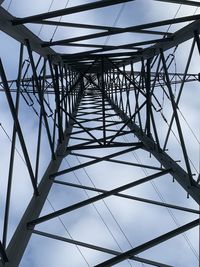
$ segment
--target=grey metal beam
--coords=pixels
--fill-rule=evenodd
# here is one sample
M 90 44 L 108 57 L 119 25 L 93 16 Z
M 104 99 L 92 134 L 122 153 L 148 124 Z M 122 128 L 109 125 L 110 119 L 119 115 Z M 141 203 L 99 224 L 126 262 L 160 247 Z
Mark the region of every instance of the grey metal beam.
M 32 49 L 36 52 L 43 56 L 51 54 L 55 61 L 60 61 L 61 59 L 59 55 L 55 53 L 52 49 L 47 48 L 43 48 L 39 45 L 43 42 L 35 35 L 24 26 L 20 25 L 13 27 L 10 21 L 11 21 L 15 18 L 1 7 L 0 8 L 0 12 L 1 18 L 0 25 L 0 29 L 18 41 L 24 44 L 24 39 L 28 38 L 30 41 Z M 193 33 L 195 30 L 198 31 L 200 24 L 198 15 L 197 15 L 192 18 L 197 21 L 194 22 L 178 31 L 174 34 L 173 41 L 157 44 L 143 51 L 138 54 L 132 54 L 135 56 L 131 60 L 134 62 L 139 61 L 142 56 L 145 58 L 151 57 L 159 52 L 160 47 L 164 51 L 168 49 L 193 37 Z M 127 60 L 123 60 L 124 64 L 130 61 L 130 59 Z M 78 64 L 81 68 L 80 62 L 77 62 L 76 65 Z M 146 25 L 152 26 L 152 24 L 148 24 Z M 131 54 L 126 56 L 132 56 Z
M 132 256 L 140 253 L 161 243 L 166 241 L 178 235 L 199 225 L 200 221 L 200 219 L 197 219 L 193 221 L 178 228 L 160 236 L 156 238 L 151 240 L 123 253 L 102 263 L 95 265 L 95 267 L 111 267 L 118 263 L 119 263 L 131 257 Z
M 51 234 L 49 233 L 36 230 L 33 230 L 33 233 L 39 235 L 56 240 L 63 241 L 61 242 L 66 242 L 72 244 L 76 244 L 74 245 L 80 246 L 98 251 L 105 253 L 107 253 L 113 255 L 120 255 L 121 253 L 117 251 L 116 251 L 101 247 L 86 243 L 82 242 L 76 240 L 63 237 L 56 235 Z M 145 259 L 137 256 L 132 256 L 134 257 L 130 257 L 130 259 L 140 262 L 148 264 L 159 267 L 173 267 L 171 266 L 157 262 Z
M 62 59 L 66 60 L 66 62 L 70 62 L 70 60 L 77 60 L 75 61 L 78 62 L 79 65 L 79 61 L 84 60 L 98 59 L 99 57 L 103 55 L 104 56 L 107 58 L 115 58 L 126 57 L 130 58 L 131 56 L 137 57 L 135 56 L 141 55 L 141 50 L 137 51 L 125 52 L 115 52 L 103 54 L 90 54 L 89 52 L 82 55 L 78 54 L 61 54 Z M 99 73 L 100 67 L 100 66 L 97 67 L 99 67 L 98 71 Z
M 110 0 L 100 0 L 102 1 L 98 1 L 81 5 L 76 6 L 62 9 L 54 11 L 44 13 L 27 17 L 23 18 L 18 18 L 13 20 L 13 25 L 17 25 L 27 23 L 29 23 L 40 20 L 52 18 L 60 16 L 68 15 L 80 12 L 87 11 L 100 8 L 106 7 L 114 5 L 129 2 L 134 1 L 136 0 L 114 0 L 116 1 Z
M 88 29 L 109 31 L 118 30 L 122 29 L 123 28 L 107 26 L 99 25 L 84 24 L 67 22 L 57 21 L 45 20 L 41 20 L 39 21 L 35 21 L 34 23 L 38 24 L 47 25 L 69 27 L 77 28 L 81 28 Z M 167 32 L 167 33 L 163 31 L 147 30 L 135 30 L 132 32 L 137 32 L 143 34 L 161 35 L 165 35 L 170 36 L 173 34 L 169 32 Z
M 142 48 L 139 48 L 139 46 L 141 46 L 151 44 L 166 42 L 172 41 L 174 39 L 171 37 L 166 37 L 168 38 L 164 38 L 149 40 L 147 40 L 139 42 L 126 44 L 125 45 L 111 46 L 110 47 L 102 46 L 101 48 L 84 52 L 82 52 L 71 54 L 65 54 L 66 58 L 68 55 L 68 58 L 73 58 L 75 57 L 80 58 L 84 56 L 91 55 L 89 54 L 95 53 L 95 55 L 104 56 L 105 56 L 106 58 L 107 54 L 102 54 L 102 52 L 105 52 L 113 50 L 117 50 L 126 49 L 130 50 L 132 49 L 137 51 L 140 52 Z M 119 53 L 116 53 L 116 56 L 119 56 Z M 67 46 L 68 46 L 68 42 L 66 45 Z M 62 44 L 64 45 L 66 44 Z M 98 53 L 100 54 L 97 54 Z M 127 56 L 127 53 L 126 54 Z
M 4 85 L 5 93 L 10 110 L 14 123 L 19 139 L 20 143 L 26 163 L 29 174 L 35 195 L 38 195 L 38 191 L 36 181 L 34 175 L 30 158 L 28 152 L 24 137 L 23 135 L 21 126 L 17 115 L 15 106 L 13 102 L 12 96 L 10 92 L 5 73 L 1 59 L 0 60 L 0 76 Z
M 80 164 L 76 166 L 74 166 L 70 168 L 63 170 L 60 171 L 52 174 L 51 177 L 55 177 L 60 176 L 64 174 L 69 173 L 69 172 L 77 170 L 81 168 L 87 167 L 94 164 L 98 163 L 107 159 L 107 158 L 111 158 L 119 156 L 124 154 L 141 148 L 141 143 L 137 143 L 133 148 L 133 146 L 130 148 L 120 151 L 110 154 L 94 160 Z M 82 149 L 81 146 L 80 149 Z
M 176 104 L 172 90 L 170 81 L 167 70 L 167 67 L 164 56 L 163 51 L 161 51 L 161 58 L 163 65 L 164 72 L 165 74 L 166 84 L 168 88 L 170 98 L 171 102 L 170 100 L 173 110 L 173 115 L 175 119 L 178 133 L 179 139 L 180 141 L 183 154 L 187 170 L 188 178 L 190 179 L 190 183 L 193 184 L 192 171 L 191 172 L 190 162 L 187 153 L 187 151 L 184 139 L 178 114 L 178 108 Z M 195 183 L 194 184 L 195 186 Z
M 148 165 L 147 165 L 136 163 L 124 161 L 111 159 L 109 158 L 105 159 L 105 161 L 107 161 L 115 163 L 123 164 L 131 166 L 149 169 L 158 170 L 162 170 L 161 168 Z M 98 159 L 100 158 L 96 156 L 86 155 L 88 154 L 83 154 L 71 152 L 70 154 L 74 156 L 87 158 L 94 159 Z
M 30 229 L 34 228 L 35 225 L 42 223 L 49 220 L 81 208 L 85 206 L 96 202 L 100 200 L 104 199 L 117 193 L 134 187 L 138 185 L 145 183 L 154 179 L 160 177 L 169 173 L 169 169 L 166 169 L 166 170 L 158 172 L 147 177 L 134 181 L 124 185 L 111 190 L 96 196 L 90 198 L 79 202 L 72 205 L 56 211 L 33 220 L 27 223 L 27 227 Z
M 200 22 L 199 18 L 196 17 L 195 21 L 177 31 L 173 34 L 173 40 L 168 42 L 156 44 L 138 53 L 134 52 L 127 54 L 128 58 L 124 59 L 123 59 L 117 64 L 122 67 L 122 64 L 129 64 L 130 62 L 134 63 L 140 61 L 142 57 L 146 59 L 153 57 L 159 54 L 161 48 L 164 52 L 165 51 L 176 46 L 189 40 L 194 37 L 194 34 L 195 30 L 198 34 L 200 26 Z M 94 55 L 89 57 L 94 58 L 95 58 Z M 65 56 L 61 55 L 64 60 Z M 111 56 L 113 55 L 109 55 L 107 56 Z M 124 56 L 126 55 L 125 53 Z M 109 64 L 108 67 L 109 69 Z
M 19 42 L 25 44 L 25 39 L 29 39 L 30 45 L 31 43 L 32 50 L 36 52 L 40 55 L 45 57 L 48 55 L 52 55 L 50 56 L 54 57 L 55 61 L 59 61 L 60 59 L 59 55 L 58 54 L 56 55 L 55 51 L 49 48 L 45 48 L 41 47 L 42 40 L 39 38 L 23 25 L 13 26 L 11 22 L 14 18 L 11 14 L 8 13 L 5 9 L 0 6 L 0 30 L 4 32 Z
M 131 200 L 138 201 L 146 203 L 169 208 L 192 213 L 196 214 L 200 214 L 200 211 L 198 210 L 188 208 L 171 204 L 166 203 L 152 200 L 134 196 L 121 193 L 117 193 L 113 195 L 118 197 L 125 198 Z M 57 184 L 64 185 L 76 188 L 78 188 L 91 191 L 100 193 L 104 193 L 108 191 L 103 189 L 86 186 L 83 185 L 66 182 L 65 182 L 58 180 L 54 180 L 54 183 Z
M 8 258 L 4 247 L 1 242 L 0 240 L 0 256 L 1 258 L 3 263 L 6 264 L 4 263 L 8 262 Z
M 80 128 L 84 130 L 84 132 L 86 132 L 92 139 L 98 143 L 99 143 L 100 146 L 101 144 L 101 142 L 92 134 L 91 133 L 91 132 L 86 129 L 88 128 L 86 128 L 80 123 L 71 115 L 69 115 L 71 114 L 67 112 L 62 108 L 61 108 L 63 111 L 64 112 L 68 115 L 70 119 L 74 121 L 75 123 L 79 125 Z
M 172 168 L 171 173 L 175 178 L 183 187 L 198 203 L 199 198 L 200 186 L 199 188 L 195 182 L 192 186 L 189 183 L 189 178 L 186 172 L 179 167 L 165 152 L 161 151 L 156 143 L 150 138 L 141 133 L 141 129 L 139 129 L 129 121 L 130 127 L 138 137 L 144 144 L 146 149 L 158 159 L 165 168 Z M 42 203 L 47 196 L 46 192 L 50 189 L 49 183 L 45 191 L 45 196 L 41 198 L 41 196 L 37 197 L 34 196 L 19 226 L 14 236 L 15 240 L 11 240 L 12 245 L 8 247 L 9 257 L 11 254 L 15 256 L 19 263 L 20 258 L 31 235 L 31 231 L 27 231 L 26 226 L 27 221 L 37 218 L 39 215 L 39 209 L 41 210 Z M 179 31 L 174 35 L 174 39 L 169 42 L 166 42 L 166 44 L 155 44 L 156 49 L 152 50 L 153 48 L 148 49 L 141 53 L 136 54 L 134 61 L 140 60 L 140 57 L 148 58 L 156 54 L 154 53 L 159 53 L 160 48 L 165 50 L 174 46 L 176 42 L 180 43 L 193 37 L 193 28 L 198 30 L 199 26 L 199 22 L 197 21 Z M 28 34 L 32 34 L 28 29 L 23 26 L 11 26 L 10 20 L 6 21 L 0 22 L 0 28 L 4 28 L 4 23 L 6 26 L 5 32 L 8 33 L 9 32 L 12 37 L 14 36 L 21 40 L 22 44 L 24 42 L 23 40 L 27 37 L 26 33 Z M 40 45 L 41 40 L 35 36 L 34 38 L 30 40 L 32 46 L 35 51 L 44 56 L 48 55 L 51 50 L 54 55 L 54 51 L 48 48 L 41 48 Z M 13 267 L 18 266 L 14 261 L 5 266 Z M 121 114 L 125 121 L 130 118 L 124 116 L 124 114 Z M 19 247 L 16 243 L 19 241 L 23 240 L 22 245 L 21 243 Z M 32 214 L 31 210 L 36 208 L 35 214 Z M 81 67 L 81 62 L 76 63 Z M 133 56 L 131 53 L 126 56 Z M 188 1 L 180 1 L 183 2 L 190 2 Z M 17 33 L 16 34 L 15 29 L 17 29 Z M 116 57 L 121 55 L 119 53 Z M 39 203 L 39 207 L 37 208 L 38 203 Z M 106 2 L 105 0 L 100 2 Z M 42 200 L 38 200 L 39 197 Z M 28 37 L 29 39 L 33 37 Z M 44 189 L 44 185 L 42 188 Z
M 3 237 L 2 242 L 3 246 L 6 247 L 7 243 L 8 227 L 10 211 L 10 205 L 12 186 L 13 175 L 13 171 L 15 156 L 15 150 L 17 134 L 16 128 L 14 123 L 13 125 L 12 136 L 12 142 L 10 156 L 9 170 L 8 177 L 7 189 L 6 196 L 5 212 L 4 217 Z M 16 116 L 18 117 L 19 106 L 20 98 L 20 85 L 22 70 L 23 50 L 23 46 L 21 43 L 20 52 L 19 62 L 18 73 L 18 77 L 16 83 L 17 91 L 15 103 Z
M 49 124 L 47 118 L 46 109 L 45 111 L 44 102 L 44 97 L 43 97 L 41 85 L 39 81 L 35 64 L 32 52 L 32 49 L 30 43 L 28 39 L 27 40 L 26 38 L 25 43 L 27 47 L 28 54 L 32 69 L 34 81 L 35 81 L 35 85 L 37 89 L 40 102 L 42 115 L 44 120 L 45 127 L 47 134 L 48 139 L 50 148 L 51 149 L 52 157 L 54 157 L 54 149 L 51 136 Z M 45 66 L 44 67 L 45 69 Z
M 191 39 L 195 36 L 194 35 L 195 30 L 198 34 L 199 32 L 200 26 L 200 22 L 199 18 L 197 19 L 195 19 L 195 21 L 177 31 L 173 34 L 173 40 L 168 42 L 156 44 L 146 49 L 145 49 L 136 55 L 136 54 L 130 57 L 126 60 L 123 60 L 123 64 L 129 64 L 131 60 L 132 63 L 139 62 L 143 56 L 144 59 L 147 59 L 155 56 L 159 54 L 161 49 L 164 51 L 166 51 Z

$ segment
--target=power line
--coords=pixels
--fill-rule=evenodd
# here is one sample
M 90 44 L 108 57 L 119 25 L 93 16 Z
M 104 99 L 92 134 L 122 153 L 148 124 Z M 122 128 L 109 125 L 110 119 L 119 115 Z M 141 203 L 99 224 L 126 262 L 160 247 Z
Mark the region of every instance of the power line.
M 12 143 L 12 139 L 10 137 L 8 133 L 3 126 L 1 122 L 0 124 L 0 128 L 1 127 L 4 133 L 10 142 Z M 15 151 L 16 151 L 18 155 L 24 163 L 27 167 L 25 160 L 24 159 L 24 158 L 16 147 L 15 145 Z
M 58 217 L 57 217 L 60 222 L 70 238 L 73 240 L 74 240 L 72 236 L 64 223 L 60 217 L 59 215 Z M 81 250 L 78 245 L 75 245 L 77 249 L 87 265 L 89 266 L 87 267 L 91 267 L 91 266 L 88 262 L 86 258 Z M 54 212 L 56 211 L 51 202 L 47 197 L 47 200 L 50 206 Z
M 13 1 L 14 0 L 10 0 L 9 4 L 7 8 L 7 10 L 8 12 L 10 8 Z
M 59 26 L 57 25 L 55 28 L 55 29 L 51 38 L 50 41 L 51 43 L 53 41 L 53 37 L 54 38 Z M 65 6 L 66 9 L 68 5 L 70 0 L 67 0 L 67 2 Z M 63 16 L 61 16 L 59 20 L 60 23 L 61 21 Z
M 126 3 L 123 3 L 121 6 L 116 18 L 112 26 L 113 27 L 115 27 L 119 20 L 126 5 Z M 108 44 L 109 40 L 110 40 L 111 36 L 107 36 L 106 41 L 105 39 L 104 45 Z
M 182 4 L 180 4 L 173 18 L 174 19 L 175 19 L 179 12 L 182 6 Z M 171 23 L 168 27 L 167 31 L 165 32 L 168 33 L 172 25 Z
M 53 4 L 55 0 L 52 0 L 50 4 L 49 8 L 47 12 L 49 12 L 50 11 Z M 45 25 L 41 25 L 40 29 L 38 33 L 38 35 L 39 37 L 41 33 L 44 26 Z
M 112 232 L 110 228 L 104 219 L 94 203 L 92 203 L 92 205 L 96 211 L 100 218 L 110 234 L 113 239 L 120 250 L 122 253 L 123 251 L 119 243 Z M 117 221 L 110 209 L 104 200 L 102 200 L 102 201 L 109 212 L 115 221 L 116 223 Z M 90 181 L 94 187 L 95 188 L 96 188 L 93 182 L 91 177 L 89 175 L 85 169 L 84 167 L 83 169 Z M 119 228 L 120 226 L 120 229 L 125 237 L 127 239 L 131 246 L 132 247 L 131 243 L 130 242 L 123 231 L 118 222 L 117 224 Z M 73 172 L 79 184 L 82 185 L 81 181 L 80 180 L 74 171 Z M 87 190 L 83 189 L 83 190 L 88 198 L 89 198 L 89 196 L 87 192 Z M 65 158 L 65 160 L 68 164 L 69 167 L 71 167 L 68 161 Z M 131 267 L 132 265 L 132 264 L 129 260 L 128 262 Z M 81 163 L 78 157 L 76 157 L 79 162 L 80 163 Z

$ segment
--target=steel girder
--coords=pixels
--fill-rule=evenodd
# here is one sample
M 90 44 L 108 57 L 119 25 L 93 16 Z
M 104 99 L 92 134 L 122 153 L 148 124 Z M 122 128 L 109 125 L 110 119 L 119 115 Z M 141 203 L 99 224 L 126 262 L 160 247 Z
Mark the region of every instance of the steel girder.
M 36 234 L 108 253 L 116 257 L 95 266 L 111 266 L 127 259 L 157 266 L 168 266 L 168 265 L 136 256 L 137 254 L 178 235 L 199 225 L 199 219 L 194 220 L 125 252 L 111 250 L 75 240 L 68 239 L 33 229 L 36 225 L 91 204 L 108 197 L 115 196 L 192 213 L 199 215 L 197 210 L 120 193 L 124 190 L 142 184 L 169 173 L 195 201 L 198 205 L 200 201 L 200 188 L 198 183 L 193 177 L 178 114 L 178 107 L 183 87 L 186 82 L 199 80 L 198 74 L 187 74 L 195 44 L 196 44 L 200 52 L 199 33 L 199 15 L 123 28 L 109 27 L 103 27 L 99 25 L 73 24 L 73 26 L 106 30 L 103 33 L 82 37 L 45 43 L 27 29 L 23 24 L 30 23 L 53 24 L 45 19 L 63 15 L 71 14 L 113 5 L 113 1 L 98 1 L 89 4 L 20 19 L 12 16 L 0 7 L 1 22 L 0 26 L 3 31 L 21 43 L 27 45 L 32 76 L 28 78 L 23 76 L 22 47 L 17 80 L 7 81 L 2 63 L 0 68 L 2 92 L 6 92 L 9 106 L 14 120 L 12 143 L 10 173 L 6 213 L 4 224 L 4 235 L 3 246 L 0 242 L 1 266 L 18 266 L 32 234 Z M 160 171 L 148 176 L 109 191 L 107 190 L 59 181 L 55 177 L 104 161 Z M 189 21 L 195 21 L 172 34 L 167 32 L 163 39 L 145 40 L 139 43 L 133 43 L 120 46 L 119 48 L 127 49 L 148 44 L 155 44 L 146 49 L 140 48 L 133 52 L 111 53 L 117 48 L 114 46 L 81 45 L 81 46 L 99 48 L 92 51 L 69 55 L 60 55 L 49 47 L 56 44 L 79 46 L 77 41 L 84 40 L 126 32 L 136 32 L 162 35 L 164 32 L 148 30 L 149 28 Z M 8 246 L 6 240 L 8 228 L 9 208 L 15 142 L 17 134 L 19 137 L 35 194 L 32 198 Z M 185 170 L 166 153 L 167 136 L 164 146 L 161 146 L 154 115 L 156 100 L 159 107 L 160 104 L 154 93 L 155 87 L 161 87 L 170 100 L 173 111 L 168 136 L 175 120 L 186 167 Z M 37 95 L 40 108 L 37 157 L 37 166 L 34 174 L 18 120 L 18 99 L 14 107 L 10 92 L 16 92 L 22 95 L 27 102 L 31 99 L 29 94 Z M 43 207 L 51 188 L 54 183 L 70 187 L 87 189 L 101 194 L 43 216 L 39 216 Z M 172 73 L 168 71 L 169 66 L 164 52 L 194 37 L 187 65 L 184 73 Z M 39 185 L 37 185 L 38 167 L 39 163 L 42 121 L 44 122 L 50 148 L 52 159 Z M 161 167 L 116 160 L 112 158 L 132 151 L 141 149 L 153 155 L 160 163 Z M 60 171 L 59 167 L 63 158 L 70 154 L 92 159 L 91 161 Z M 91 156 L 73 152 L 75 150 L 114 148 L 127 148 L 121 151 L 101 157 Z M 51 132 L 47 113 L 52 111 L 46 96 L 51 94 L 55 96 L 55 111 L 53 120 L 54 126 Z M 119 142 L 117 138 L 132 133 L 138 138 L 137 142 Z M 35 64 L 32 51 L 36 52 L 45 59 L 39 75 L 39 63 Z M 181 85 L 178 97 L 175 100 L 171 87 L 173 83 Z M 125 70 L 128 65 L 132 66 L 136 62 L 141 62 L 141 71 Z M 83 124 L 91 121 L 101 123 L 101 126 L 85 127 Z M 181 1 L 182 4 L 199 6 L 198 2 L 190 1 Z M 134 95 L 135 107 L 133 112 L 130 96 L 131 91 Z M 75 145 L 68 145 L 69 138 L 80 141 Z M 114 116 L 119 116 L 122 120 L 117 122 L 109 120 Z M 113 130 L 108 127 L 121 125 L 119 130 Z M 92 119 L 87 118 L 88 114 L 100 115 Z M 128 2 L 132 1 L 115 1 L 115 4 Z M 111 51 L 110 54 L 102 55 L 103 51 Z M 101 133 L 101 137 L 95 135 L 96 130 Z M 153 61 L 156 66 L 156 70 L 152 71 Z M 50 72 L 47 75 L 47 59 Z M 58 145 L 56 150 L 56 144 L 55 135 L 58 139 Z M 61 26 L 68 26 L 63 23 L 56 23 Z M 145 117 L 140 114 L 145 109 Z M 116 115 L 108 113 L 111 109 Z M 91 103 L 93 112 L 88 108 Z M 142 96 L 143 104 L 138 100 Z M 17 90 L 12 87 L 15 82 Z M 175 3 L 178 1 L 162 1 Z M 83 64 L 82 60 L 89 60 Z M 126 60 L 120 57 L 127 56 Z M 135 123 L 137 118 L 140 123 Z M 78 128 L 77 132 L 71 131 Z M 78 135 L 84 133 L 84 137 Z
M 113 1 L 97 1 L 97 2 L 71 8 L 34 16 L 22 19 L 16 19 L 1 7 L 0 6 L 1 22 L 0 24 L 2 32 L 3 31 L 23 44 L 25 39 L 29 39 L 32 49 L 43 56 L 50 55 L 54 56 L 54 60 L 57 62 L 61 61 L 60 57 L 78 70 L 85 69 L 85 64 L 81 63 L 82 60 L 92 60 L 99 57 L 98 56 L 97 52 L 103 52 L 106 48 L 104 47 L 94 51 L 90 51 L 85 54 L 60 55 L 47 47 L 45 46 L 62 45 L 68 45 L 77 46 L 82 45 L 76 42 L 94 38 L 127 32 L 138 32 L 142 34 L 148 33 L 148 29 L 161 26 L 174 24 L 182 22 L 195 21 L 174 33 L 169 35 L 167 32 L 163 39 L 150 40 L 149 44 L 156 43 L 147 49 L 141 49 L 137 52 L 128 52 L 107 54 L 107 57 L 112 57 L 126 64 L 132 61 L 136 62 L 141 60 L 141 58 L 150 58 L 159 53 L 160 48 L 164 51 L 184 42 L 192 38 L 194 32 L 199 30 L 199 15 L 195 15 L 186 17 L 157 22 L 138 25 L 120 29 L 114 28 L 105 28 L 105 32 L 88 35 L 67 40 L 62 40 L 53 42 L 46 44 L 23 25 L 23 22 L 47 24 L 49 23 L 43 18 L 53 18 L 51 17 L 67 14 L 72 14 L 90 9 L 94 9 L 105 6 L 113 5 Z M 84 25 L 82 26 L 88 28 L 92 27 L 98 29 L 103 29 L 102 26 Z M 124 45 L 120 48 L 128 48 L 134 47 L 135 43 Z M 182 1 L 187 5 L 193 5 L 193 1 Z M 113 46 L 106 49 L 109 50 L 120 49 Z M 121 56 L 126 56 L 129 60 L 120 59 Z M 156 31 L 149 31 L 150 34 L 156 34 Z M 146 41 L 137 45 L 141 45 L 149 42 Z M 121 3 L 127 1 L 119 1 L 114 4 Z M 82 27 L 81 25 L 77 24 L 77 27 Z M 86 45 L 84 46 L 90 48 L 90 45 Z M 158 31 L 158 35 L 163 33 L 161 32 Z M 76 27 L 75 23 L 73 27 Z M 57 25 L 62 25 L 61 23 Z

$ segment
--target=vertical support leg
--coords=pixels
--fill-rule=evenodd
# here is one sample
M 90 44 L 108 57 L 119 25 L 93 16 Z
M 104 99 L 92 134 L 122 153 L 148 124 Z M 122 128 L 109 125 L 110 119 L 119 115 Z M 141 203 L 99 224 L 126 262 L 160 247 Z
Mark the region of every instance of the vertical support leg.
M 146 128 L 147 136 L 151 137 L 151 119 L 150 121 L 151 115 L 151 69 L 151 60 L 149 59 L 147 59 L 146 73 L 145 77 L 146 87 L 146 100 L 147 98 L 146 107 Z
M 161 58 L 163 65 L 164 70 L 166 79 L 166 83 L 169 91 L 170 99 L 172 104 L 173 112 L 177 127 L 181 144 L 182 149 L 188 174 L 189 175 L 191 186 L 193 183 L 193 181 L 192 174 L 189 161 L 185 144 L 183 136 L 179 119 L 177 111 L 177 105 L 174 99 L 174 98 L 171 87 L 170 80 L 168 74 L 167 68 L 164 56 L 163 51 L 161 51 Z
M 101 63 L 101 85 L 102 89 L 101 87 L 102 93 L 102 107 L 103 123 L 103 135 L 104 145 L 106 145 L 106 128 L 105 113 L 105 90 L 104 75 L 104 59 L 102 56 Z
M 27 149 L 23 135 L 19 121 L 17 116 L 15 107 L 13 101 L 8 84 L 6 76 L 4 70 L 3 65 L 1 59 L 0 61 L 0 73 L 4 87 L 6 96 L 8 103 L 17 131 L 20 142 L 23 152 L 27 166 L 32 184 L 34 191 L 35 195 L 38 195 L 37 185 L 35 179 L 31 164 L 31 163 Z
M 6 198 L 6 202 L 4 219 L 3 236 L 2 245 L 3 243 L 4 248 L 6 248 L 7 240 L 8 223 L 9 219 L 10 202 L 11 194 L 12 180 L 14 163 L 15 151 L 15 146 L 16 142 L 17 132 L 15 125 L 16 124 L 13 125 L 12 142 L 10 156 L 10 161 L 8 177 L 7 191 Z M 23 57 L 23 45 L 21 45 L 20 50 L 19 68 L 18 73 L 18 78 L 16 84 L 17 88 L 16 101 L 15 107 L 16 111 L 16 116 L 18 116 L 19 105 L 20 95 L 20 84 L 22 67 Z

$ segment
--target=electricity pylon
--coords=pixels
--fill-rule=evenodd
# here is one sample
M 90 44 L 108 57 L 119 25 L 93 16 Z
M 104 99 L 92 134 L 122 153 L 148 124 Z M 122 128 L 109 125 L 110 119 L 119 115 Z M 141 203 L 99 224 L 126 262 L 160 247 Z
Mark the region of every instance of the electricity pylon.
M 19 54 L 18 72 L 13 80 L 8 80 L 3 63 L 0 60 L 1 93 L 5 94 L 7 103 L 13 122 L 13 127 L 7 183 L 5 210 L 3 217 L 2 239 L 0 244 L 1 266 L 18 267 L 32 235 L 38 235 L 109 254 L 109 259 L 97 262 L 95 266 L 113 266 L 126 260 L 154 266 L 170 266 L 159 261 L 154 261 L 138 255 L 162 243 L 199 226 L 199 210 L 192 208 L 150 199 L 143 197 L 137 197 L 123 191 L 145 184 L 163 176 L 172 177 L 192 200 L 198 205 L 200 204 L 200 193 L 199 178 L 195 179 L 189 156 L 180 118 L 179 105 L 183 90 L 186 84 L 199 83 L 199 73 L 189 73 L 195 49 L 200 53 L 199 27 L 200 14 L 122 28 L 118 27 L 73 23 L 49 20 L 56 17 L 94 10 L 133 1 L 116 1 L 104 0 L 22 18 L 16 18 L 0 7 L 1 20 L 0 25 L 1 30 L 13 38 L 21 44 Z M 132 200 L 134 205 L 135 201 L 158 206 L 172 210 L 178 210 L 196 216 L 194 220 L 180 225 L 173 229 L 158 235 L 125 251 L 118 251 L 72 239 L 35 229 L 41 224 L 110 197 Z M 150 170 L 149 174 L 109 190 L 101 188 L 59 180 L 59 177 L 101 162 L 110 162 Z M 14 233 L 8 243 L 10 212 L 10 199 L 15 189 L 12 184 L 17 137 L 19 141 L 31 183 L 33 195 Z M 45 215 L 41 214 L 49 193 L 55 184 L 97 193 L 93 196 L 52 212 Z M 56 41 L 44 42 L 26 27 L 27 23 L 46 25 L 92 29 L 99 32 Z M 24 125 L 20 122 L 19 113 L 21 98 L 33 111 L 38 117 L 38 133 L 36 154 L 34 165 L 32 160 L 23 131 Z M 85 43 L 83 41 L 125 33 L 136 33 L 146 37 L 141 41 L 117 46 Z M 40 162 L 42 134 L 44 128 L 51 156 L 51 160 L 42 178 L 38 177 Z M 181 45 L 189 41 L 187 59 L 184 58 L 184 70 L 180 73 L 172 70 L 176 53 Z M 114 158 L 137 151 L 142 151 L 145 157 L 149 155 L 155 159 L 151 165 L 140 162 L 127 161 Z M 181 158 L 183 163 L 179 164 L 167 150 L 170 135 L 175 131 L 181 150 Z M 83 163 L 60 170 L 61 162 L 70 155 L 90 159 Z M 57 45 L 79 47 L 92 49 L 72 54 L 56 53 L 52 48 Z M 172 33 L 158 30 L 155 28 L 188 22 L 189 24 Z M 197 1 L 157 1 L 162 2 L 179 3 L 196 7 L 200 6 Z M 89 155 L 85 151 L 90 152 L 100 148 L 107 153 L 103 156 Z M 164 112 L 164 97 L 170 115 L 166 118 Z M 163 133 L 160 128 L 161 119 L 168 125 Z M 162 37 L 148 40 L 147 35 L 157 35 Z M 37 105 L 33 103 L 33 98 L 37 100 Z M 175 95 L 174 85 L 178 88 Z M 131 136 L 131 141 L 125 137 Z

